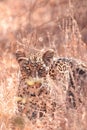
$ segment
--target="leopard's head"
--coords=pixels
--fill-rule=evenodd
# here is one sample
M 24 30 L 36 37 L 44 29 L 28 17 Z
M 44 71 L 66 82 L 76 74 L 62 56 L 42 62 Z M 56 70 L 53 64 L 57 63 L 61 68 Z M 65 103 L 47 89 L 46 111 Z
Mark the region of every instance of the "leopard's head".
M 22 51 L 17 51 L 16 54 L 16 58 L 19 64 L 21 73 L 24 79 L 27 78 L 31 77 L 32 78 L 43 78 L 47 76 L 49 70 L 49 66 L 51 65 L 53 59 L 54 53 L 54 51 L 52 50 L 47 50 L 47 51 L 42 54 L 43 55 L 36 54 L 32 54 L 28 56 L 26 56 L 26 54 Z

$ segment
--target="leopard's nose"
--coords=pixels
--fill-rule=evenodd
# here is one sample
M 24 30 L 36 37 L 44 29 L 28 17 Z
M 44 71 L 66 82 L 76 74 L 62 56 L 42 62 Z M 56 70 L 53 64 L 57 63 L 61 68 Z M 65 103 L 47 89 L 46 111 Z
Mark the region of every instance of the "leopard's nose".
M 32 74 L 32 78 L 37 78 L 38 74 L 36 70 L 33 70 Z

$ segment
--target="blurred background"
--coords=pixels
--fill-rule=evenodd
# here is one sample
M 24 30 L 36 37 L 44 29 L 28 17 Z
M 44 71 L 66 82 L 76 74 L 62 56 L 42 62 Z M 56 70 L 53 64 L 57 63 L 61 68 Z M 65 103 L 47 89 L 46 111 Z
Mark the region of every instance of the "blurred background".
M 2 53 L 7 51 L 14 52 L 17 48 L 17 42 L 27 44 L 24 42 L 28 41 L 29 44 L 33 44 L 35 43 L 38 48 L 42 46 L 42 47 L 46 44 L 56 45 L 58 53 L 59 56 L 63 55 L 64 56 L 73 56 L 81 59 L 86 60 L 87 52 L 86 54 L 87 46 L 87 36 L 86 38 L 87 32 L 87 1 L 85 0 L 14 0 L 16 1 L 10 0 L 0 0 L 0 50 Z M 31 35 L 33 35 L 33 40 L 32 42 Z M 67 48 L 67 53 L 66 51 Z

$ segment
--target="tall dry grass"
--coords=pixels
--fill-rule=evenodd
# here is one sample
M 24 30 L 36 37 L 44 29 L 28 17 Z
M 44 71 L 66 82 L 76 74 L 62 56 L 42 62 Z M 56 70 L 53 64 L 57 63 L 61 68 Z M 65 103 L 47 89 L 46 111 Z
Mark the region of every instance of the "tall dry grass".
M 16 96 L 17 90 L 19 83 L 19 67 L 14 54 L 18 49 L 23 50 L 25 51 L 28 56 L 31 53 L 33 49 L 35 52 L 39 52 L 42 54 L 47 50 L 52 48 L 55 52 L 55 56 L 59 58 L 60 57 L 66 57 L 74 59 L 76 59 L 78 64 L 84 69 L 84 65 L 82 64 L 86 63 L 87 59 L 86 46 L 82 41 L 81 39 L 81 35 L 76 21 L 73 17 L 73 13 L 71 8 L 71 13 L 66 16 L 60 17 L 62 11 L 63 10 L 59 9 L 59 13 L 53 16 L 53 12 L 57 12 L 54 10 L 52 10 L 52 14 L 47 13 L 45 9 L 49 8 L 50 11 L 50 4 L 53 8 L 57 2 L 57 1 L 53 2 L 52 0 L 43 1 L 43 0 L 41 2 L 38 0 L 38 1 L 27 3 L 30 4 L 30 5 L 24 13 L 28 17 L 24 19 L 23 20 L 24 16 L 22 17 L 22 21 L 26 23 L 22 25 L 21 21 L 17 24 L 19 25 L 14 27 L 18 30 L 13 33 L 13 36 L 9 35 L 9 40 L 7 40 L 7 45 L 5 42 L 4 46 L 2 41 L 2 45 L 0 49 L 1 52 L 0 57 L 0 130 L 9 130 L 14 128 L 14 125 L 16 130 L 23 130 L 21 129 L 28 130 L 62 130 L 86 130 L 87 128 L 87 93 L 86 95 L 87 87 L 87 71 L 86 73 L 86 77 L 79 77 L 79 75 L 75 75 L 74 80 L 75 86 L 76 86 L 75 90 L 69 90 L 74 93 L 77 107 L 75 108 L 71 108 L 66 100 L 67 93 L 65 93 L 62 89 L 62 85 L 68 86 L 69 76 L 68 78 L 69 74 L 70 73 L 66 74 L 66 79 L 65 84 L 62 83 L 58 81 L 57 84 L 49 77 L 46 77 L 49 79 L 47 79 L 49 86 L 51 98 L 50 100 L 56 101 L 57 105 L 55 108 L 54 117 L 53 119 L 48 113 L 45 117 L 43 121 L 42 121 L 38 119 L 37 120 L 36 124 L 35 124 L 31 122 L 25 117 L 20 117 L 16 115 L 17 107 L 16 100 Z M 41 22 L 40 17 L 38 19 L 38 14 L 44 14 L 44 18 L 42 19 L 45 23 Z M 17 28 L 21 23 L 22 29 L 21 27 Z M 81 100 L 81 103 L 79 103 L 79 96 Z M 24 9 L 26 8 L 27 2 L 24 3 L 26 3 Z M 36 25 L 36 21 L 38 22 L 37 27 Z M 37 12 L 37 16 L 35 17 L 36 14 L 35 11 Z M 25 27 L 23 29 L 23 26 L 27 26 Z M 5 28 L 8 25 L 6 24 Z M 79 61 L 82 60 L 82 63 Z M 48 102 L 48 106 L 49 108 L 49 104 Z M 20 1 L 19 4 L 20 6 Z M 40 12 L 45 12 L 43 13 Z M 6 43 L 6 38 L 5 41 Z

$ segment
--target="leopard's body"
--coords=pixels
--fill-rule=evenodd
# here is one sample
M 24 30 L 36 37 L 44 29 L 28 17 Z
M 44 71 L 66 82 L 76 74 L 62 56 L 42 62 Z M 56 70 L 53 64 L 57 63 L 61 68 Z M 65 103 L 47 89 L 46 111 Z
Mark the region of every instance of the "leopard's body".
M 41 118 L 42 118 L 47 115 L 46 114 L 54 116 L 53 115 L 54 110 L 55 112 L 56 106 L 56 101 L 53 100 L 52 102 L 51 98 L 50 91 L 48 88 L 49 85 L 47 80 L 48 78 L 46 77 L 50 77 L 51 80 L 53 80 L 53 82 L 59 81 L 66 85 L 66 88 L 63 90 L 66 91 L 66 98 L 65 100 L 69 102 L 69 105 L 67 106 L 75 108 L 76 106 L 76 98 L 74 94 L 74 93 L 76 90 L 77 85 L 75 82 L 76 79 L 77 81 L 79 80 L 74 78 L 76 78 L 76 75 L 78 75 L 81 77 L 85 76 L 86 77 L 87 77 L 87 73 L 77 65 L 76 66 L 76 61 L 71 60 L 73 59 L 63 58 L 53 58 L 54 53 L 53 52 L 52 50 L 49 50 L 43 54 L 40 58 L 34 55 L 31 59 L 31 57 L 27 58 L 24 52 L 18 52 L 16 53 L 16 57 L 20 67 L 21 76 L 20 77 L 20 81 L 18 89 L 18 94 L 17 92 L 18 99 L 17 103 L 18 107 L 18 111 L 20 115 L 26 115 L 29 119 L 30 120 L 35 120 Z M 58 86 L 58 83 L 57 85 L 58 87 L 62 87 L 63 86 Z M 80 98 L 77 99 L 81 102 Z M 80 72 L 84 72 L 80 74 Z

